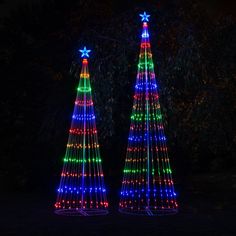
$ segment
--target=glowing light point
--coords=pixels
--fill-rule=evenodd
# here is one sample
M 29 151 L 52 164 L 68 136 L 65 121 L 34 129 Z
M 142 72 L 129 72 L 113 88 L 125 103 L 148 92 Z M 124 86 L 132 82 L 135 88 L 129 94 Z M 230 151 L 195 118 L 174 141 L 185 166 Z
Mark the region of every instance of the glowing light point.
M 148 17 L 149 19 L 150 15 L 147 15 L 145 11 L 144 12 L 143 14 L 139 14 L 142 19 L 140 20 L 143 22 L 148 22 L 149 21 Z
M 89 53 L 92 51 L 85 48 L 87 47 L 85 45 L 84 48 L 79 50 L 81 53 L 81 58 L 86 58 L 87 57 L 88 58 L 89 57 Z

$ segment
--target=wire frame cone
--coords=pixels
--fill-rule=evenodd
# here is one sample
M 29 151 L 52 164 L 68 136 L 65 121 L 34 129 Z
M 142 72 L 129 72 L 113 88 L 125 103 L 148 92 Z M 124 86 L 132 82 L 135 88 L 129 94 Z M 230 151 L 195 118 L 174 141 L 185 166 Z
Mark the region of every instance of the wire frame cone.
M 63 166 L 60 183 L 58 189 L 57 199 L 55 205 L 55 213 L 60 215 L 73 216 L 83 216 L 104 215 L 108 213 L 108 204 L 106 194 L 106 190 L 104 182 L 104 177 L 102 167 L 102 160 L 100 154 L 97 133 L 95 118 L 94 107 L 92 98 L 90 80 L 88 68 L 88 60 L 84 58 L 83 61 L 79 85 L 77 89 L 77 93 L 71 125 L 65 156 L 63 159 Z
M 174 184 L 172 179 L 172 175 L 164 131 L 163 121 L 160 107 L 157 82 L 156 81 L 149 37 L 147 18 L 150 16 L 142 14 L 144 20 L 143 24 L 141 45 L 139 57 L 138 70 L 135 88 L 134 100 L 133 105 L 126 157 L 119 205 L 119 212 L 127 214 L 152 216 L 161 215 L 167 215 L 177 213 L 178 206 L 176 200 L 176 194 L 174 190 Z

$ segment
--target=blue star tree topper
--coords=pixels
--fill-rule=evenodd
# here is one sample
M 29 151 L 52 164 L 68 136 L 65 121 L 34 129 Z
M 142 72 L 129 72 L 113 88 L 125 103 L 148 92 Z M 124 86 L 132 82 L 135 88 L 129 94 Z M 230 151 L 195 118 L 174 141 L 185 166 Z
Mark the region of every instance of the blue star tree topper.
M 88 59 L 89 55 L 89 52 L 90 54 L 91 50 L 86 49 L 85 45 L 84 48 L 78 51 L 82 52 L 81 53 L 81 58 L 86 58 L 87 57 Z
M 143 14 L 138 14 L 140 15 L 142 19 L 140 20 L 143 22 L 148 22 L 149 21 L 148 17 L 149 19 L 150 15 L 147 15 L 145 11 L 144 12 Z

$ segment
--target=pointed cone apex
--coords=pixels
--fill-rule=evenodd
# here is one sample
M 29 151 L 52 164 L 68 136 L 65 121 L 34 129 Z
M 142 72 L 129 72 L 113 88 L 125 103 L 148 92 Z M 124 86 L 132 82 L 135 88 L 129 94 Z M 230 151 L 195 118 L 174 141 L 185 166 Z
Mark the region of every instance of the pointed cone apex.
M 144 39 L 147 38 L 145 39 L 149 38 L 148 27 L 147 22 L 143 22 L 143 27 L 142 34 L 142 38 Z

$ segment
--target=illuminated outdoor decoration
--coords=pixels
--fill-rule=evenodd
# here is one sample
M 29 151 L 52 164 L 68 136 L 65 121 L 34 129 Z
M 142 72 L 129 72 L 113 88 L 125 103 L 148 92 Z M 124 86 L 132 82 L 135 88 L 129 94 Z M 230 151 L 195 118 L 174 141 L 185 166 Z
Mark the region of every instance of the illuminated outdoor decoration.
M 158 88 L 156 81 L 149 37 L 148 27 L 149 15 L 145 14 L 140 14 L 143 24 L 141 44 L 138 67 L 133 106 L 126 158 L 121 191 L 119 207 L 120 212 L 129 214 L 150 215 L 176 214 L 178 206 L 176 200 L 176 194 L 174 190 L 174 184 L 172 178 L 172 173 L 169 160 L 167 147 L 159 101 Z
M 88 67 L 88 59 L 90 50 L 87 50 L 85 46 L 84 49 L 80 50 L 82 59 L 82 69 L 81 71 L 79 85 L 77 89 L 77 94 L 75 102 L 74 111 L 72 117 L 71 127 L 69 131 L 69 137 L 67 145 L 65 157 L 62 158 L 63 162 L 63 169 L 61 173 L 61 178 L 58 190 L 57 200 L 55 204 L 55 213 L 63 215 L 71 215 L 75 216 L 79 215 L 83 216 L 98 215 L 103 215 L 108 213 L 108 204 L 106 196 L 106 191 L 104 183 L 104 177 L 102 167 L 98 141 L 94 110 L 91 91 L 90 78 Z

